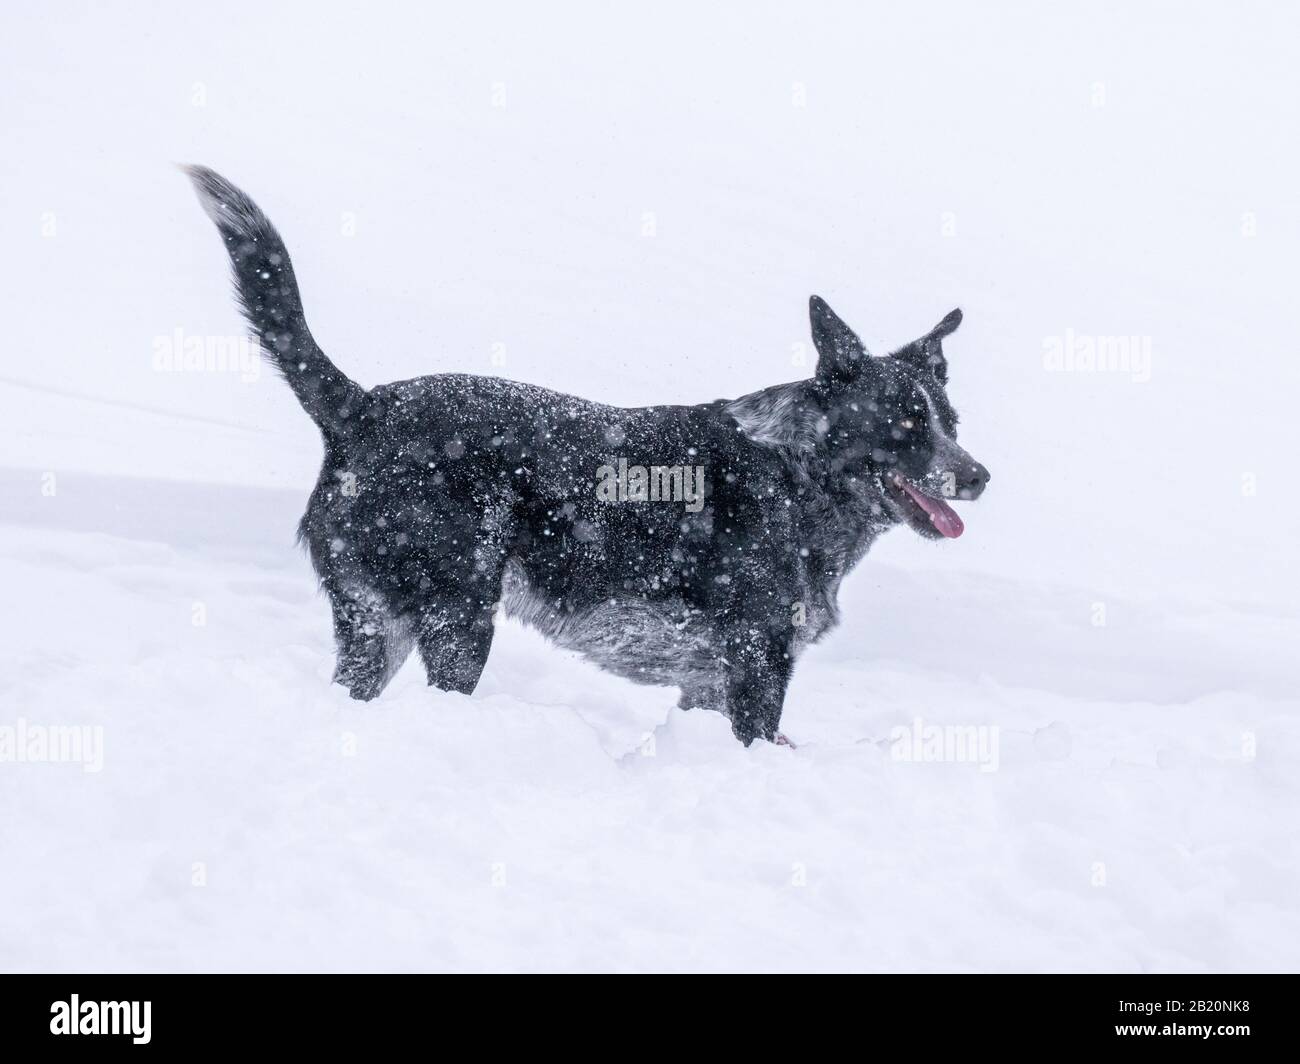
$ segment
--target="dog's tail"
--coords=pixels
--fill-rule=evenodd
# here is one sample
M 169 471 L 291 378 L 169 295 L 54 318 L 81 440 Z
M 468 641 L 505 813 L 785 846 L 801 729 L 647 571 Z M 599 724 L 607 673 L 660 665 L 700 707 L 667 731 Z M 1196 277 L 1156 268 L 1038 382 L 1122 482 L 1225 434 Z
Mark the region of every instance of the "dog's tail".
M 302 405 L 328 438 L 346 437 L 357 425 L 367 405 L 367 392 L 340 371 L 316 344 L 307 326 L 290 257 L 276 229 L 248 195 L 212 170 L 201 166 L 183 166 L 196 189 L 203 208 L 217 226 L 232 261 L 235 286 L 243 315 L 258 333 L 262 349 L 291 386 Z

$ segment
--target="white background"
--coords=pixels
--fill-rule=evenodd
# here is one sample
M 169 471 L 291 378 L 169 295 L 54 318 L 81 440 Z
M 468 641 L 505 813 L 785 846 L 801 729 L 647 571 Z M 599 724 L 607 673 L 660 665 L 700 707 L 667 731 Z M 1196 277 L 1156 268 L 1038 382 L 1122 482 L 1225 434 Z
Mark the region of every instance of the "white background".
M 0 762 L 0 967 L 15 969 L 700 969 L 1215 970 L 1296 968 L 1300 726 L 1296 722 L 1295 429 L 1300 21 L 1289 4 L 1087 4 L 1068 12 L 1027 4 L 436 5 L 65 4 L 9 12 L 0 52 L 0 263 L 10 337 L 0 366 L 2 657 L 0 722 L 103 726 L 104 768 Z M 800 749 L 739 748 L 721 717 L 674 712 L 675 692 L 624 685 L 507 624 L 474 698 L 430 692 L 412 664 L 379 701 L 361 707 L 333 686 L 328 610 L 291 538 L 320 459 L 316 431 L 275 374 L 157 373 L 155 337 L 240 333 L 221 244 L 172 162 L 208 163 L 248 190 L 279 226 L 293 255 L 314 335 L 339 366 L 365 385 L 438 371 L 496 373 L 621 405 L 704 402 L 807 374 L 807 295 L 818 291 L 883 355 L 961 306 L 966 322 L 946 344 L 963 442 L 994 474 L 960 541 L 930 544 L 901 529 L 884 538 L 843 589 L 844 625 L 800 663 L 782 723 Z M 1000 770 L 894 760 L 889 730 L 914 720 L 1000 728 Z M 1046 371 L 1045 344 L 1067 333 L 1150 337 L 1151 377 Z

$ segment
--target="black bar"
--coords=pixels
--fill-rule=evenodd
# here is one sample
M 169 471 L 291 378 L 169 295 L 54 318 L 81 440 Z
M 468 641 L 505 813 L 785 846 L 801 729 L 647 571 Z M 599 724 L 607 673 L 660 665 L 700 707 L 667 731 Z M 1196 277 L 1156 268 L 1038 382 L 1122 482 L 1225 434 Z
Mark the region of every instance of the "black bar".
M 753 1043 L 795 1052 L 853 1039 L 868 1054 L 891 1046 L 978 1051 L 1005 1047 L 1069 1051 L 1122 1046 L 1163 1049 L 1202 1046 L 1220 1054 L 1252 1049 L 1295 1050 L 1297 978 L 1253 975 L 1041 976 L 878 975 L 849 977 L 832 986 L 825 977 L 709 977 L 710 986 L 682 982 L 671 990 L 607 978 L 544 984 L 521 977 L 475 979 L 430 975 L 0 975 L 0 1032 L 8 1060 L 14 1050 L 35 1053 L 62 1049 L 152 1051 L 274 1049 L 375 1052 L 419 1043 L 433 1052 L 467 1042 L 494 1057 L 517 1040 L 534 1052 L 552 1048 L 621 1054 L 626 1044 L 731 1048 Z M 77 995 L 79 1033 L 52 1033 L 71 1020 L 72 995 Z M 99 1022 L 110 1028 L 114 1019 L 127 1033 L 83 1033 Z M 1179 1028 L 1208 1027 L 1211 1035 L 1179 1033 Z M 149 1002 L 147 1043 L 144 1036 L 144 1002 Z M 137 1003 L 133 1014 L 120 1008 L 123 1002 Z

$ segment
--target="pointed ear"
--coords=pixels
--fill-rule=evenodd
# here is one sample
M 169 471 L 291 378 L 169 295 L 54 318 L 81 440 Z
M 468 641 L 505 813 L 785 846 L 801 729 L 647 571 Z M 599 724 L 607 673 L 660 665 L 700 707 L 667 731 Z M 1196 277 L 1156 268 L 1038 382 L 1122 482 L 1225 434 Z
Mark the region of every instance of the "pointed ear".
M 927 339 L 939 340 L 947 336 L 956 330 L 963 320 L 962 312 L 959 308 L 952 311 L 927 334 Z
M 946 358 L 943 351 L 942 340 L 956 330 L 962 320 L 962 313 L 960 309 L 954 309 L 926 334 L 894 354 L 924 372 L 931 374 L 941 384 L 946 384 L 948 379 Z
M 812 337 L 819 355 L 817 377 L 828 378 L 848 376 L 857 372 L 869 354 L 857 336 L 819 296 L 812 295 L 809 306 Z

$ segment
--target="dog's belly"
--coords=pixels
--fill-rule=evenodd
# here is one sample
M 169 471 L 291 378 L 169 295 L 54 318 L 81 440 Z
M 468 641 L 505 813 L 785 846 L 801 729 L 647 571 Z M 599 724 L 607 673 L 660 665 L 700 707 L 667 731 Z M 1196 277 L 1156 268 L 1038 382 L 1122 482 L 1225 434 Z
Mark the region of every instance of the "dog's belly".
M 704 620 L 679 598 L 620 600 L 572 609 L 563 603 L 548 601 L 533 587 L 519 562 L 510 562 L 503 573 L 502 604 L 505 614 L 537 630 L 561 647 L 578 652 L 606 670 L 639 683 L 669 686 L 692 686 L 714 678 L 722 663 L 708 636 Z

